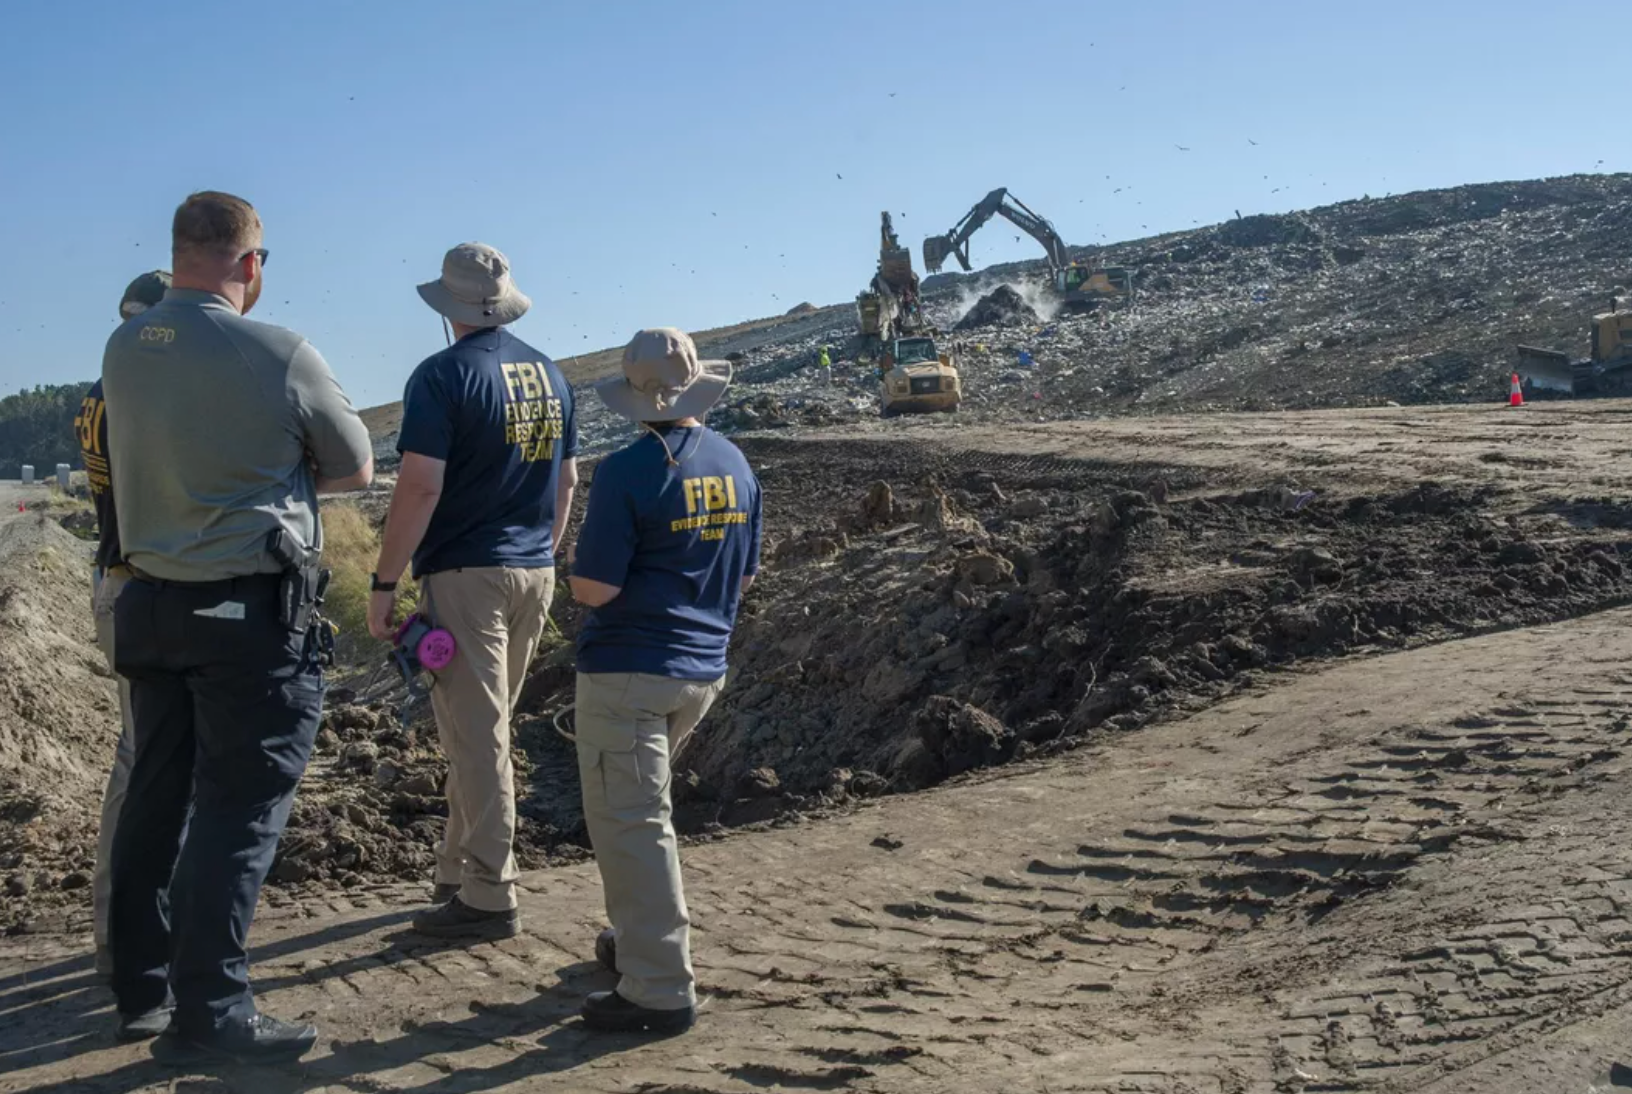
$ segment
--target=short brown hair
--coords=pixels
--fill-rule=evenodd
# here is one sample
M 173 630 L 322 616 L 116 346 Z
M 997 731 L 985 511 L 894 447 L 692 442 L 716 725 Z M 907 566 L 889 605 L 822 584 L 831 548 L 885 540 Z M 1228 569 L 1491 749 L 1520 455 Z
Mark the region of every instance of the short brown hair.
M 235 257 L 257 245 L 262 226 L 257 213 L 251 204 L 235 195 L 214 191 L 204 191 L 191 194 L 176 210 L 172 226 L 173 249 L 176 253 L 193 252 L 206 252 Z

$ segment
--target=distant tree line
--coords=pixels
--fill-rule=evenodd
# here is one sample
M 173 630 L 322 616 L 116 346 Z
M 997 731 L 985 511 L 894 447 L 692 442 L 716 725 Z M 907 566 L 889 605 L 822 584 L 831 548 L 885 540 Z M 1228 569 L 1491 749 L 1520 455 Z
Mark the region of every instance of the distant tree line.
M 17 479 L 24 464 L 34 464 L 38 478 L 54 474 L 56 463 L 67 463 L 77 468 L 81 467 L 80 452 L 74 422 L 90 382 L 41 386 L 0 399 L 0 479 Z

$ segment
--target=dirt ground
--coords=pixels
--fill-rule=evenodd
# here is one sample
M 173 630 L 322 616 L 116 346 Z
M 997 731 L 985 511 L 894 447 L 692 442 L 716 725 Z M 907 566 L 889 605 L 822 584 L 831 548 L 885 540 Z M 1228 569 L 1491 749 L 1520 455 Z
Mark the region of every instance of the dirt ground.
M 82 938 L 10 940 L 0 955 L 0 1089 L 43 1091 L 415 1091 L 574 1090 L 662 1092 L 999 1090 L 1252 1094 L 1368 1091 L 1507 1094 L 1604 1089 L 1632 1034 L 1632 841 L 1626 808 L 1632 615 L 1623 610 L 1305 671 L 1191 717 L 1077 752 L 869 805 L 845 817 L 693 848 L 686 857 L 705 1007 L 700 1028 L 681 1040 L 651 1044 L 586 1036 L 570 1017 L 582 993 L 611 983 L 589 962 L 599 898 L 589 866 L 528 874 L 522 937 L 466 950 L 430 950 L 402 932 L 421 890 L 388 886 L 300 901 L 273 891 L 257 928 L 256 974 L 263 1006 L 324 1024 L 322 1049 L 301 1067 L 178 1077 L 112 1040 L 107 994 L 93 984 Z
M 71 825 L 50 857 L 55 807 L 0 825 L 45 876 L 33 899 L 11 898 L 0 960 L 0 1090 L 455 1091 L 542 1089 L 671 1092 L 988 1089 L 1243 1094 L 1319 1091 L 1582 1091 L 1611 1088 L 1632 1029 L 1632 976 L 1619 964 L 1632 933 L 1632 852 L 1625 851 L 1632 538 L 1628 402 L 1193 416 L 1003 427 L 938 420 L 743 441 L 767 488 L 771 562 L 745 608 L 732 689 L 678 765 L 705 1023 L 683 1040 L 655 1045 L 588 1038 L 571 1018 L 581 993 L 608 985 L 587 961 L 600 913 L 565 745 L 549 726 L 570 671 L 565 653 L 545 660 L 518 728 L 528 861 L 556 867 L 527 874 L 522 938 L 469 950 L 431 950 L 405 933 L 440 825 L 439 758 L 423 731 L 367 706 L 337 705 L 257 926 L 257 984 L 268 1010 L 324 1024 L 322 1051 L 299 1069 L 177 1079 L 111 1039 L 110 999 L 90 978 L 84 893 L 61 884 L 77 853 Z M 0 545 L 32 525 L 0 513 Z

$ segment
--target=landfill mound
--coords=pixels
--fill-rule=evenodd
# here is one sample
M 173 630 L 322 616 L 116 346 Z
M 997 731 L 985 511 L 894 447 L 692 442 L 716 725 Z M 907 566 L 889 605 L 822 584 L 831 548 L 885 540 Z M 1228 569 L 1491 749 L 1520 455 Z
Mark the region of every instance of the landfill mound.
M 1214 225 L 1084 250 L 1074 256 L 1095 265 L 1125 267 L 1133 273 L 1137 293 L 1131 307 L 1037 317 L 1019 311 L 1012 320 L 956 332 L 973 295 L 987 293 L 994 282 L 1023 285 L 1047 279 L 1043 261 L 1003 264 L 971 274 L 940 274 L 923 280 L 924 311 L 957 356 L 963 394 L 958 418 L 976 422 L 1060 421 L 1102 416 L 1490 401 L 1506 397 L 1517 343 L 1586 353 L 1586 321 L 1630 275 L 1624 240 L 1632 233 L 1632 174 L 1490 183 L 1338 203 L 1301 212 L 1245 215 Z M 857 332 L 854 306 L 836 305 L 699 335 L 699 347 L 710 356 L 741 358 L 727 411 L 752 398 L 751 413 L 721 413 L 712 423 L 728 432 L 861 421 L 879 414 L 877 374 L 858 361 L 834 360 L 833 384 L 822 386 L 808 364 L 822 345 L 843 345 Z M 602 453 L 631 438 L 628 427 L 588 396 L 579 401 L 579 434 L 585 455 Z M 616 370 L 616 351 L 568 361 L 568 377 L 581 384 Z M 382 459 L 393 458 L 395 408 L 371 411 L 388 429 L 375 438 Z
M 33 512 L 0 520 L 0 923 L 11 925 L 31 919 L 36 908 L 88 899 L 100 802 L 119 732 L 117 692 L 96 643 L 90 612 L 89 547 L 50 518 Z
M 1005 284 L 998 287 L 980 299 L 956 325 L 954 329 L 958 331 L 967 331 L 1000 324 L 1039 323 L 1041 318 L 1032 306 L 1012 287 Z

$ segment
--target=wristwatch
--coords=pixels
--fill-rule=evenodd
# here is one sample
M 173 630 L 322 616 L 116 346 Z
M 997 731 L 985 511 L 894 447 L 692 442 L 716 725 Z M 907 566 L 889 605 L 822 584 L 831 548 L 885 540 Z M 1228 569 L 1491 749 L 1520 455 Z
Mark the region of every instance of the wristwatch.
M 381 581 L 376 573 L 371 573 L 371 592 L 393 592 L 397 590 L 397 581 L 387 582 Z

